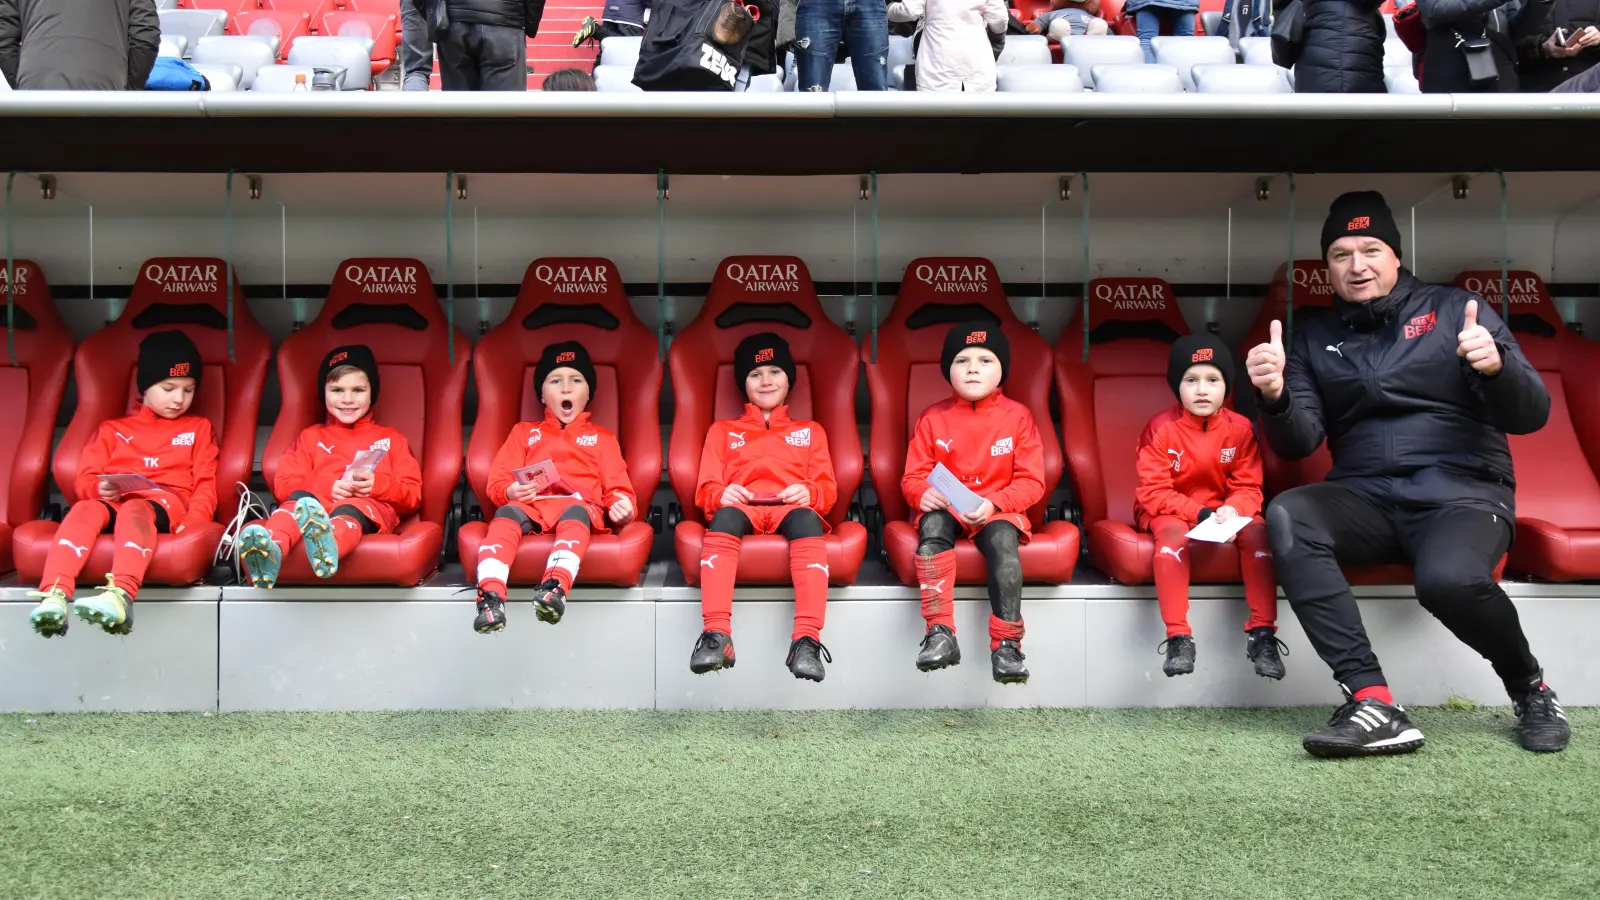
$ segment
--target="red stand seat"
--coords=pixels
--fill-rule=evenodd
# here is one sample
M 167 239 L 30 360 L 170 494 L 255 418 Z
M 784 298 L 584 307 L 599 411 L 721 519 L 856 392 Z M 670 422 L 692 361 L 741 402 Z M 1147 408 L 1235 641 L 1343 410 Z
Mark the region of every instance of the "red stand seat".
M 154 258 L 143 265 L 121 317 L 85 338 L 76 351 L 74 366 L 79 401 L 57 451 L 53 468 L 55 480 L 68 505 L 80 499 L 73 489 L 82 450 L 104 420 L 125 415 L 141 402 L 135 381 L 139 342 L 148 332 L 181 329 L 194 341 L 205 365 L 203 383 L 191 411 L 210 419 L 219 443 L 217 521 L 230 520 L 236 514 L 240 484 L 248 481 L 253 467 L 257 416 L 271 350 L 268 338 L 251 315 L 235 276 L 232 287 L 234 361 L 230 361 L 224 260 L 216 258 Z M 224 527 L 216 522 L 178 534 L 159 535 L 145 580 L 146 584 L 185 585 L 201 580 L 209 570 Z M 46 556 L 55 539 L 56 522 L 35 520 L 17 528 L 14 543 L 19 576 L 25 581 L 37 581 L 42 575 Z M 104 583 L 115 550 L 111 535 L 98 536 L 80 577 L 84 583 Z
M 293 42 L 297 37 L 311 35 L 312 19 L 310 13 L 263 9 L 243 11 L 230 18 L 225 28 L 225 33 L 246 36 L 255 35 L 276 36 L 279 40 L 276 56 L 280 62 L 288 57 Z
M 694 501 L 702 448 L 712 422 L 741 416 L 746 399 L 732 376 L 733 350 L 745 336 L 765 332 L 779 333 L 789 343 L 797 368 L 797 384 L 792 386 L 789 405 L 791 418 L 816 420 L 826 431 L 837 479 L 838 499 L 826 519 L 833 529 L 826 539 L 831 585 L 852 584 L 866 553 L 867 533 L 862 524 L 846 520 L 850 502 L 862 479 L 863 461 L 854 412 L 858 349 L 850 337 L 826 318 L 805 264 L 796 257 L 746 257 L 725 258 L 719 265 L 703 309 L 672 343 L 668 361 L 673 386 L 675 410 L 668 457 L 669 476 L 685 518 L 675 529 L 675 550 L 688 585 L 698 585 L 705 517 Z M 789 584 L 789 543 L 779 535 L 753 535 L 743 540 L 738 572 L 739 583 Z
M 474 362 L 479 404 L 467 456 L 467 476 L 487 521 L 497 509 L 486 493 L 493 458 L 517 422 L 543 420 L 545 413 L 533 375 L 541 354 L 547 345 L 574 339 L 590 352 L 598 384 L 591 386 L 590 419 L 617 435 L 638 502 L 636 520 L 610 535 L 594 535 L 579 570 L 578 584 L 638 585 L 647 564 L 656 533 L 645 519 L 663 471 L 659 408 L 662 373 L 657 336 L 635 317 L 614 262 L 597 258 L 545 258 L 530 263 L 510 314 L 479 341 Z M 542 579 L 554 539 L 553 533 L 523 536 L 511 567 L 511 584 L 538 584 Z M 479 547 L 488 533 L 486 520 L 463 524 L 457 541 L 468 583 L 475 583 Z
M 14 569 L 12 541 L 15 526 L 38 519 L 43 506 L 53 433 L 72 357 L 73 339 L 54 307 L 49 285 L 37 264 L 26 260 L 14 260 L 9 271 L 0 259 L 0 304 L 12 298 L 14 316 L 10 350 L 0 355 L 0 395 L 9 398 L 6 414 L 0 418 L 0 507 L 0 574 Z M 0 305 L 0 329 L 4 328 L 4 305 Z
M 921 413 L 929 406 L 951 396 L 951 387 L 939 365 L 945 335 L 952 325 L 974 320 L 989 320 L 1001 327 L 1011 344 L 1011 364 L 1003 393 L 1030 408 L 1038 425 L 1044 459 L 1044 497 L 1028 511 L 1034 530 L 1032 539 L 1020 549 L 1025 581 L 1063 583 L 1070 581 L 1079 553 L 1079 533 L 1069 521 L 1046 522 L 1047 503 L 1062 475 L 1062 453 L 1050 418 L 1051 355 L 1049 345 L 1013 313 L 993 263 L 982 258 L 921 258 L 908 265 L 896 302 L 878 332 L 878 359 L 873 363 L 869 345 L 861 348 L 873 408 L 870 447 L 872 480 L 885 521 L 883 540 L 891 568 L 906 586 L 919 584 L 914 560 L 918 539 L 901 487 L 910 436 Z M 987 565 L 972 540 L 962 539 L 956 543 L 958 583 L 983 583 L 987 577 Z
M 450 329 L 425 264 L 409 258 L 356 258 L 341 262 L 327 298 L 315 320 L 286 338 L 277 355 L 282 405 L 263 454 L 262 471 L 269 486 L 274 484 L 280 460 L 305 428 L 327 421 L 323 389 L 317 378 L 321 362 L 334 347 L 360 343 L 371 347 L 379 365 L 381 390 L 374 416 L 379 423 L 401 431 L 417 458 L 422 472 L 421 510 L 403 518 L 395 535 L 365 535 L 330 580 L 316 578 L 305 553 L 298 548 L 284 558 L 278 584 L 355 584 L 416 585 L 437 569 L 444 537 L 444 524 L 460 474 L 462 459 L 462 405 L 471 350 L 467 337 Z M 452 341 L 455 346 L 453 363 L 449 355 Z

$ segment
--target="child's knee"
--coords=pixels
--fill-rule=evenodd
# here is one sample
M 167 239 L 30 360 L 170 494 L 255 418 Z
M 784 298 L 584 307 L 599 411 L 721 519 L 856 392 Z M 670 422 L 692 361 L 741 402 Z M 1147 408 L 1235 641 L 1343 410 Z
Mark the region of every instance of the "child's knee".
M 564 511 L 559 517 L 557 522 L 577 522 L 589 528 L 593 527 L 588 509 L 580 504 L 575 504 Z
M 797 509 L 787 514 L 779 525 L 779 533 L 790 541 L 824 536 L 826 532 L 822 519 L 813 509 Z
M 750 522 L 743 512 L 734 507 L 723 507 L 714 514 L 708 526 L 707 531 L 734 535 L 742 537 L 747 534 L 750 527 Z

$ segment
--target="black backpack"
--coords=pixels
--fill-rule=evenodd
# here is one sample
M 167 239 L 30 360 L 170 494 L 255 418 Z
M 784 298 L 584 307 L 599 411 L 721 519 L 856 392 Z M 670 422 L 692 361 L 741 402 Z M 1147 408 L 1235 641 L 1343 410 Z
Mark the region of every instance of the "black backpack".
M 753 22 L 749 11 L 737 0 L 655 0 L 642 42 L 633 83 L 644 91 L 732 91 L 742 65 Z

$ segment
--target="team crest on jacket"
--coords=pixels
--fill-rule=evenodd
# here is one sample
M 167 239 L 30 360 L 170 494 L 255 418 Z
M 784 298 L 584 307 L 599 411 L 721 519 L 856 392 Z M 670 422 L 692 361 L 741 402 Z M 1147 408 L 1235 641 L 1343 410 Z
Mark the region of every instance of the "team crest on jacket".
M 391 448 L 391 442 L 390 438 L 382 438 L 372 443 L 369 449 L 374 450 L 381 450 L 388 452 Z
M 174 437 L 170 443 L 174 446 L 193 446 L 195 442 L 195 432 L 187 432 Z
M 729 431 L 729 450 L 738 449 L 744 446 L 746 442 L 744 433 L 738 433 Z
M 792 446 L 803 447 L 809 447 L 811 444 L 811 431 L 810 427 L 805 427 L 792 432 L 785 437 L 786 442 Z
M 598 434 L 578 435 L 575 440 L 576 445 L 587 447 L 596 447 L 598 443 Z
M 1005 437 L 995 442 L 990 448 L 991 456 L 998 456 L 1010 454 L 1014 451 L 1014 441 L 1012 437 Z
M 536 427 L 530 433 L 528 438 L 527 445 L 530 446 L 541 441 L 542 439 L 542 431 Z
M 1220 462 L 1225 464 L 1233 462 L 1235 458 L 1237 448 L 1223 448 L 1221 452 Z
M 1409 324 L 1404 327 L 1404 338 L 1410 340 L 1432 331 L 1436 325 L 1437 317 L 1436 311 L 1412 318 Z

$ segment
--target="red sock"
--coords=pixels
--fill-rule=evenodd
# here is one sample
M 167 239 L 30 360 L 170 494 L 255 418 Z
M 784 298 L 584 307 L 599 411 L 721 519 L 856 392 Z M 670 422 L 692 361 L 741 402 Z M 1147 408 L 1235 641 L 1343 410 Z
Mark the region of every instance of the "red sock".
M 736 580 L 741 541 L 739 537 L 721 532 L 706 532 L 704 537 L 700 565 L 701 598 L 704 630 L 721 632 L 731 636 L 732 597 Z
M 294 503 L 285 503 L 262 523 L 281 552 L 285 556 L 301 542 L 302 535 L 293 514 Z
M 1010 622 L 999 618 L 991 614 L 989 621 L 990 646 L 991 652 L 999 648 L 1000 644 L 1004 640 L 1011 640 L 1020 643 L 1024 637 L 1025 629 L 1023 621 Z
M 148 500 L 133 499 L 123 503 L 117 514 L 113 532 L 115 547 L 112 564 L 112 584 L 126 592 L 129 600 L 136 598 L 156 546 L 157 534 L 154 507 Z
M 1165 625 L 1167 637 L 1192 634 L 1188 621 L 1190 573 L 1188 560 L 1183 557 L 1189 543 L 1184 535 L 1186 525 L 1174 517 L 1163 517 L 1154 525 L 1153 534 L 1157 545 L 1153 562 L 1153 570 L 1159 609 Z
M 56 530 L 56 540 L 47 555 L 39 590 L 44 592 L 54 585 L 64 592 L 69 599 L 73 597 L 76 581 L 85 564 L 98 536 L 110 520 L 111 510 L 98 500 L 82 500 L 74 503 Z
M 353 517 L 346 515 L 332 517 L 330 523 L 332 528 L 339 559 L 342 561 L 354 551 L 363 537 L 363 531 L 360 522 Z
M 1387 686 L 1381 684 L 1363 688 L 1354 692 L 1354 698 L 1359 701 L 1371 699 L 1390 705 L 1394 705 L 1395 701 Z
M 568 520 L 559 520 L 554 531 L 555 541 L 547 561 L 547 567 L 542 580 L 556 579 L 564 591 L 570 593 L 590 541 L 591 531 L 588 521 Z
M 956 567 L 956 555 L 954 550 L 947 550 L 930 557 L 918 554 L 915 558 L 920 585 L 922 615 L 929 628 L 935 625 L 944 625 L 954 633 L 953 602 L 954 578 Z
M 795 612 L 794 629 L 791 636 L 792 641 L 804 636 L 819 641 L 825 619 L 829 574 L 825 539 L 820 536 L 796 539 L 790 546 L 790 565 L 792 582 L 795 588 Z
M 1274 564 L 1265 528 L 1260 522 L 1253 522 L 1242 531 L 1235 541 L 1239 555 L 1241 572 L 1249 614 L 1245 631 L 1260 627 L 1275 627 L 1277 615 L 1277 585 Z
M 523 534 L 520 525 L 511 519 L 495 518 L 490 521 L 486 535 L 479 547 L 477 562 L 477 582 L 481 590 L 499 594 L 502 598 L 506 597 L 510 565 L 514 559 Z

